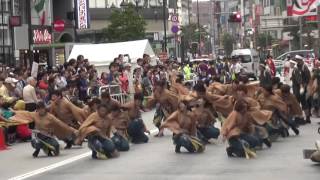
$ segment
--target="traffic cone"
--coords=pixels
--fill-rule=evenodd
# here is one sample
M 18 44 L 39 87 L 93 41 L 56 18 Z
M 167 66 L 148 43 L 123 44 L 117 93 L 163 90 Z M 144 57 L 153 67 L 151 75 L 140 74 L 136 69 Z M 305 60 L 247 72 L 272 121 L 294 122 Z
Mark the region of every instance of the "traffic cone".
M 0 150 L 3 150 L 7 149 L 4 135 L 3 130 L 4 129 L 0 128 Z

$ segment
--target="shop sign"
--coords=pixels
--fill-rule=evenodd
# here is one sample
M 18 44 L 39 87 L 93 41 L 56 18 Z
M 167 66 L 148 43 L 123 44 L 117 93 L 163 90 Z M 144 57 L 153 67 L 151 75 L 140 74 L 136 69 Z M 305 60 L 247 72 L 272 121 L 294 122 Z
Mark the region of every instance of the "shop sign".
M 88 29 L 89 27 L 89 19 L 88 10 L 89 4 L 88 0 L 75 0 L 76 10 L 76 15 L 77 29 Z
M 51 44 L 52 40 L 52 35 L 50 31 L 51 30 L 45 29 L 33 29 L 33 44 Z

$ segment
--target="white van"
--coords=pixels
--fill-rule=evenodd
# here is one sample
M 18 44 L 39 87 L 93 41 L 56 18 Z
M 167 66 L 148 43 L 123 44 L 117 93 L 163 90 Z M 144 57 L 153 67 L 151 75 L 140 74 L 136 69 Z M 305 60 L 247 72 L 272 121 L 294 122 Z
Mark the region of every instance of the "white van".
M 247 75 L 248 73 L 249 78 L 254 78 L 255 80 L 258 75 L 259 71 L 259 67 L 260 59 L 257 52 L 253 49 L 236 49 L 238 50 L 233 50 L 231 54 L 232 57 L 237 57 L 241 59 L 241 65 L 243 66 L 246 73 Z

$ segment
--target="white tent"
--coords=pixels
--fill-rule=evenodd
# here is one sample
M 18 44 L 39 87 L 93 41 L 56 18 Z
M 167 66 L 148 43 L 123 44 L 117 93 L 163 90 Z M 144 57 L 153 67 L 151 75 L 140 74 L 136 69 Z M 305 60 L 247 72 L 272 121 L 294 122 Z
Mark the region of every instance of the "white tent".
M 155 55 L 153 50 L 148 40 L 138 40 L 136 41 L 121 42 L 115 43 L 93 44 L 76 45 L 74 46 L 68 59 L 68 61 L 73 58 L 76 59 L 78 55 L 82 55 L 87 59 L 88 59 L 90 63 L 95 65 L 96 66 L 107 66 L 120 54 L 126 54 L 130 55 L 131 63 L 135 64 L 138 58 L 142 58 L 143 54 L 148 54 L 153 59 L 155 59 Z

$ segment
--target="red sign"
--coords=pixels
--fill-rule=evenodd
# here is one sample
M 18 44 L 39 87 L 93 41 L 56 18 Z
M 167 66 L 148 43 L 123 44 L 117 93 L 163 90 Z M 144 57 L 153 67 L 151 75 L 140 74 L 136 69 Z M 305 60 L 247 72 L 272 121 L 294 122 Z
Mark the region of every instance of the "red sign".
M 52 41 L 52 36 L 48 29 L 34 29 L 33 32 L 33 43 L 36 44 L 50 44 Z
M 9 22 L 10 22 L 10 26 L 14 27 L 19 26 L 21 26 L 21 16 L 11 16 Z
M 159 59 L 162 61 L 164 61 L 168 60 L 168 56 L 167 52 L 161 52 L 159 55 Z
M 53 25 L 54 26 L 54 30 L 58 32 L 61 32 L 65 30 L 65 22 L 62 20 L 56 20 Z

